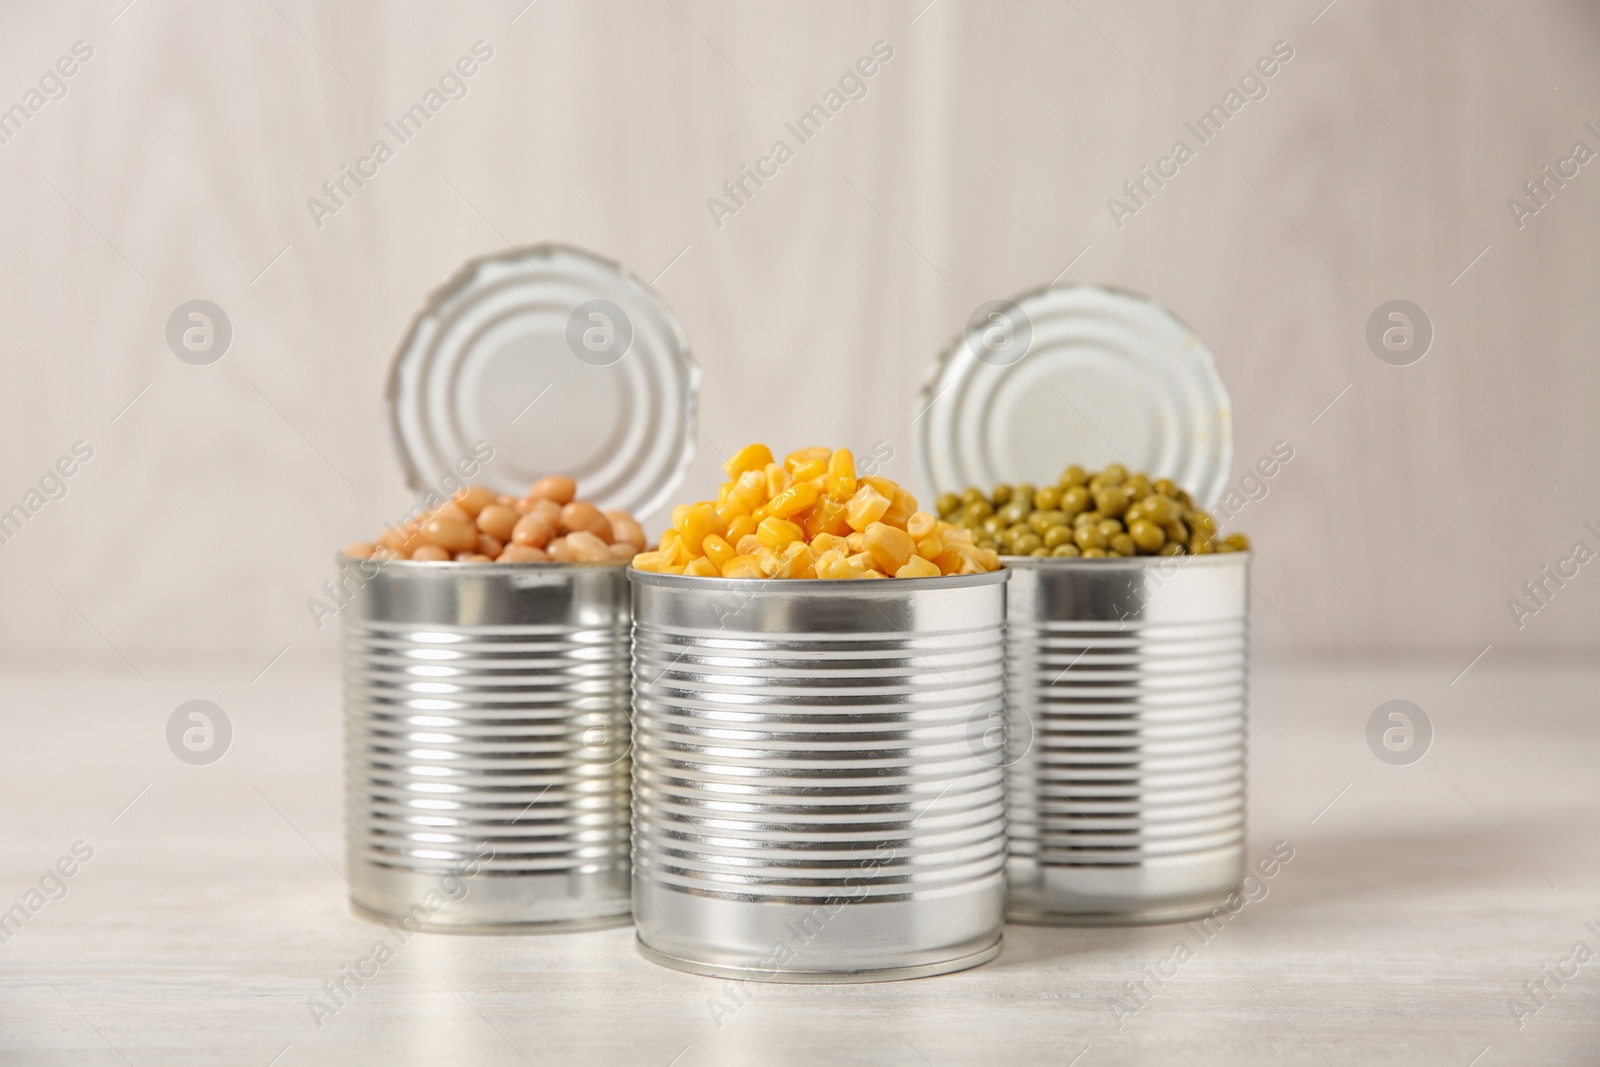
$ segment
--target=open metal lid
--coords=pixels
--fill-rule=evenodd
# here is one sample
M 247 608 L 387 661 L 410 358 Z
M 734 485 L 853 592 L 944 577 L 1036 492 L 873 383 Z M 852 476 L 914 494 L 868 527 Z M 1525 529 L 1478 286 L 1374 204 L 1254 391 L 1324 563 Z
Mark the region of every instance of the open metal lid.
M 692 457 L 699 373 L 680 325 L 655 292 L 614 263 L 570 247 L 543 245 L 472 259 L 430 296 L 416 315 L 394 359 L 385 392 L 395 446 L 412 490 L 434 487 L 483 441 L 493 447 L 493 456 L 470 480 L 519 496 L 540 476 L 562 473 L 577 480 L 581 498 L 643 518 L 663 505 L 678 486 Z
M 1209 509 L 1224 490 L 1232 458 L 1231 405 L 1211 354 L 1191 329 L 1161 306 L 1141 295 L 1102 286 L 1046 288 L 980 307 L 964 333 L 934 362 L 922 387 L 913 424 L 918 466 L 926 487 L 936 493 L 1019 482 L 1054 484 L 1069 463 L 1092 470 L 1113 462 L 1173 480 Z

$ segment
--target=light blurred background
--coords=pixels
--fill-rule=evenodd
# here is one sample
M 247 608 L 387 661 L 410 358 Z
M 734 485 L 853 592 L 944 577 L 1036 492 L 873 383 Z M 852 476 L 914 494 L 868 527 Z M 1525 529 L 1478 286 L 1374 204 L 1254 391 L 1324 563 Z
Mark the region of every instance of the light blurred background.
M 1582 141 L 1600 151 L 1600 7 L 1567 2 L 1318 0 L 1290 3 L 718 3 L 690 0 L 318 4 L 309 0 L 197 3 L 109 0 L 0 8 L 0 108 L 19 103 L 78 41 L 93 54 L 0 143 L 0 299 L 7 331 L 0 409 L 0 509 L 12 506 L 80 439 L 94 455 L 0 552 L 0 646 L 28 664 L 102 662 L 157 681 L 196 658 L 332 658 L 338 634 L 307 611 L 342 543 L 370 535 L 409 500 L 384 422 L 380 391 L 396 345 L 425 294 L 469 257 L 528 243 L 566 241 L 618 260 L 655 285 L 683 323 L 701 368 L 700 446 L 680 500 L 713 490 L 719 453 L 760 438 L 781 449 L 819 442 L 894 451 L 885 473 L 912 482 L 912 399 L 928 365 L 980 304 L 1054 281 L 1111 283 L 1151 294 L 1192 325 L 1214 351 L 1233 400 L 1236 474 L 1283 440 L 1295 457 L 1233 524 L 1257 542 L 1253 622 L 1258 650 L 1342 666 L 1367 658 L 1428 655 L 1453 674 L 1471 660 L 1592 653 L 1600 639 L 1600 563 L 1587 565 L 1519 629 L 1506 602 L 1583 540 L 1600 550 L 1600 379 L 1593 343 L 1600 326 L 1600 164 L 1586 165 L 1519 227 L 1506 202 Z M 705 203 L 880 40 L 894 53 L 853 101 L 735 216 L 715 222 Z M 348 204 L 317 227 L 306 203 L 480 40 L 493 58 Z M 1145 207 L 1118 227 L 1106 205 L 1281 40 L 1294 57 Z M 1379 362 L 1364 339 L 1369 314 L 1391 298 L 1420 304 L 1436 333 L 1426 358 L 1403 368 Z M 172 309 L 197 297 L 217 303 L 233 323 L 231 350 L 210 367 L 180 363 L 163 337 Z

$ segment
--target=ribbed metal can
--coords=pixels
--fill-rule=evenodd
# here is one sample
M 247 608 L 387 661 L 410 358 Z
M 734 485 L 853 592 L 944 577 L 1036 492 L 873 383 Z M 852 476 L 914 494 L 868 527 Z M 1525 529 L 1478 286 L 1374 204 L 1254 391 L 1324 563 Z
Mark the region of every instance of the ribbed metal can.
M 789 982 L 888 980 L 950 972 L 988 961 L 1000 951 L 1004 904 L 1003 768 L 982 749 L 981 734 L 1004 702 L 1005 571 L 962 577 L 845 581 L 696 578 L 629 571 L 634 587 L 634 913 L 644 955 L 674 968 L 721 977 Z
M 359 913 L 425 930 L 465 932 L 534 932 L 614 925 L 629 920 L 629 592 L 625 564 L 495 564 L 340 559 L 343 588 L 352 595 L 343 612 L 346 735 L 346 831 L 352 904 Z
M 1248 552 L 1191 556 L 1088 560 L 1005 558 L 1013 573 L 1008 594 L 1008 714 L 1006 743 L 1009 850 L 1009 917 L 1012 921 L 1086 925 L 1171 921 L 1209 912 L 1238 886 L 1244 872 L 1247 663 Z

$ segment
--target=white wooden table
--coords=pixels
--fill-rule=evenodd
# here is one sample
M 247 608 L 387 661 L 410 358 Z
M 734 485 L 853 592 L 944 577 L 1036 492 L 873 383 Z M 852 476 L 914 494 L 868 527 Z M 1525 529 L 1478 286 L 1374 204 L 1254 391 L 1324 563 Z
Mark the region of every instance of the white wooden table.
M 1600 670 L 1576 666 L 1509 669 L 1485 661 L 1452 685 L 1461 664 L 1446 662 L 1379 671 L 1323 664 L 1258 665 L 1253 703 L 1251 857 L 1287 840 L 1295 858 L 1208 944 L 1183 927 L 1077 930 L 1010 927 L 1000 960 L 964 974 L 904 983 L 837 987 L 763 985 L 718 1027 L 708 1006 L 722 984 L 652 966 L 636 955 L 631 929 L 540 937 L 418 936 L 319 1029 L 307 1001 L 370 949 L 380 930 L 348 913 L 341 873 L 338 668 L 289 658 L 251 685 L 258 664 L 151 671 L 148 684 L 123 667 L 9 673 L 0 686 L 1 910 L 21 902 L 61 857 L 74 872 L 0 948 L 0 1064 L 629 1064 L 644 1067 L 769 1064 L 1440 1064 L 1600 1063 L 1600 957 L 1533 1002 L 1524 989 L 1581 942 L 1600 954 L 1600 728 L 1595 719 Z M 178 703 L 202 696 L 225 707 L 235 729 L 230 751 L 213 766 L 185 766 L 165 746 L 165 721 Z M 1388 766 L 1368 751 L 1364 727 L 1374 707 L 1399 696 L 1423 706 L 1436 729 L 1428 756 L 1410 766 Z M 1194 956 L 1120 1021 L 1111 1005 L 1183 938 Z M 1516 996 L 1531 1006 L 1520 1029 L 1508 1002 Z

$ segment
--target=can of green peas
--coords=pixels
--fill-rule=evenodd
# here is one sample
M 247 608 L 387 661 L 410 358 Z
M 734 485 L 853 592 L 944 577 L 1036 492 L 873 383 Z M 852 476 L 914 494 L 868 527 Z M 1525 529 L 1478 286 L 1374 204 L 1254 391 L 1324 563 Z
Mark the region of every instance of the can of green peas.
M 1189 326 L 1144 296 L 1102 286 L 1043 289 L 985 305 L 930 371 L 916 409 L 917 456 L 926 491 L 969 494 L 963 508 L 1009 505 L 984 516 L 1012 575 L 1007 598 L 1007 701 L 1004 730 L 983 736 L 992 759 L 1006 766 L 1008 831 L 1008 919 L 1038 924 L 1108 924 L 1171 921 L 1210 913 L 1239 885 L 1244 865 L 1249 553 L 1241 539 L 1216 540 L 1212 520 L 1198 511 L 1220 496 L 1232 457 L 1231 406 L 1210 353 Z M 1058 474 L 1068 463 L 1151 472 L 1136 490 L 1088 498 L 1081 479 Z M 1041 513 L 1041 523 L 1005 539 L 999 530 Z M 1011 494 L 1030 481 L 1044 490 L 1012 503 Z

